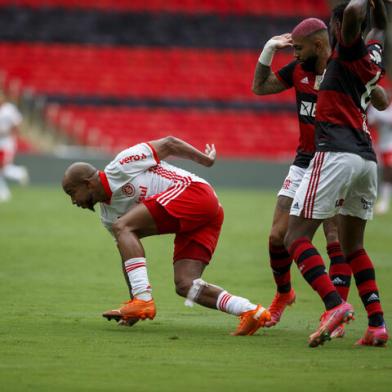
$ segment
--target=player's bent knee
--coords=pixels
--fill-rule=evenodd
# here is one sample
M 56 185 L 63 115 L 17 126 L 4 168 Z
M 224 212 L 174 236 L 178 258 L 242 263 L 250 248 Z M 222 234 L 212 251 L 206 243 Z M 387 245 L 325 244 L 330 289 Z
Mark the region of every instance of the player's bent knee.
M 115 237 L 116 238 L 117 238 L 123 234 L 126 233 L 133 231 L 131 226 L 127 225 L 125 221 L 121 218 L 120 218 L 115 222 L 113 223 L 112 228 L 113 233 Z
M 189 291 L 192 286 L 192 280 L 181 280 L 175 283 L 175 290 L 178 295 L 186 298 Z

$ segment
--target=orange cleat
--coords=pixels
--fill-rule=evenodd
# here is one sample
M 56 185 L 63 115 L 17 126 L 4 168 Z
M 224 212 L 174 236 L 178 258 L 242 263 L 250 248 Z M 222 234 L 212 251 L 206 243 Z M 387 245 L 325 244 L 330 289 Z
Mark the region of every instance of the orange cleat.
M 256 309 L 250 311 L 244 312 L 240 315 L 240 323 L 235 332 L 232 333 L 233 336 L 253 335 L 259 328 L 264 326 L 266 322 L 270 320 L 271 316 L 269 311 L 260 305 L 257 305 Z
M 369 326 L 365 332 L 364 336 L 356 342 L 356 345 L 372 346 L 379 347 L 385 347 L 389 337 L 388 332 L 385 325 L 384 325 L 377 327 L 373 327 Z
M 309 347 L 316 347 L 320 345 L 323 345 L 325 341 L 331 340 L 331 336 L 336 329 L 344 323 L 349 323 L 350 320 L 354 320 L 354 311 L 352 305 L 348 303 L 344 302 L 339 305 L 331 309 L 324 312 L 320 319 L 320 324 L 318 329 L 309 338 Z
M 296 296 L 295 292 L 292 288 L 289 293 L 276 293 L 272 302 L 268 309 L 271 315 L 271 320 L 265 323 L 265 327 L 270 327 L 274 326 L 279 322 L 282 315 L 284 311 L 287 306 L 291 306 L 296 300 Z
M 113 319 L 117 321 L 123 320 L 127 321 L 132 319 L 143 320 L 147 318 L 153 320 L 156 314 L 156 309 L 155 304 L 153 300 L 145 301 L 134 298 L 124 303 L 125 304 L 121 308 L 104 312 L 104 313 L 101 315 L 109 320 Z

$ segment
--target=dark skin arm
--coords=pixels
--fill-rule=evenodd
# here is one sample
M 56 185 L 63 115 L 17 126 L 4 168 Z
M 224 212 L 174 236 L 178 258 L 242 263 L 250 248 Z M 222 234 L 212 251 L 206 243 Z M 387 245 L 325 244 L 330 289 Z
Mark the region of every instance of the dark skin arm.
M 258 61 L 255 69 L 254 78 L 252 84 L 252 90 L 254 94 L 261 95 L 265 95 L 278 93 L 286 89 L 285 85 L 279 80 L 271 70 L 271 67 L 266 65 L 262 64 Z M 291 34 L 286 33 L 282 35 L 273 37 L 270 39 L 275 41 L 275 46 L 276 50 L 291 47 L 292 43 Z
M 367 11 L 368 0 L 351 0 L 347 7 L 346 7 L 344 11 L 342 24 L 341 31 L 342 41 L 345 46 L 351 46 L 355 41 L 361 33 L 361 26 L 366 17 Z
M 257 63 L 253 81 L 252 86 L 252 90 L 254 94 L 259 95 L 265 95 L 278 93 L 284 91 L 286 88 L 282 82 L 277 78 L 273 72 L 271 72 L 271 67 L 266 66 L 258 62 Z
M 383 43 L 385 38 L 385 32 L 387 28 L 388 22 L 388 18 L 386 8 L 383 0 L 371 0 L 372 22 L 372 28 L 369 32 L 366 38 L 366 42 L 373 41 L 371 40 L 376 40 Z
M 198 163 L 204 166 L 210 167 L 214 164 L 216 156 L 216 151 L 214 145 L 206 145 L 205 153 L 200 151 L 191 145 L 180 139 L 172 136 L 168 136 L 158 140 L 150 141 L 150 143 L 154 148 L 158 156 L 161 160 L 165 159 L 170 156 L 187 159 Z

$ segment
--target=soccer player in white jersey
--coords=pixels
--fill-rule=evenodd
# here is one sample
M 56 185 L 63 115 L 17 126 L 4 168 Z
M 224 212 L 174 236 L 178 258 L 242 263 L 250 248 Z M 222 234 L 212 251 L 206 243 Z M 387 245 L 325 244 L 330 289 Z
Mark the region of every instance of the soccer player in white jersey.
M 389 107 L 384 111 L 379 111 L 373 107 L 370 108 L 368 112 L 368 118 L 369 124 L 373 125 L 376 127 L 378 134 L 378 150 L 382 167 L 382 180 L 379 199 L 375 206 L 375 213 L 380 215 L 385 214 L 390 210 L 390 202 L 392 194 L 392 102 Z
M 201 277 L 204 270 L 210 261 L 217 244 L 223 220 L 223 209 L 212 187 L 203 179 L 191 173 L 167 163 L 163 159 L 172 156 L 191 160 L 205 166 L 213 165 L 216 155 L 215 147 L 207 145 L 204 153 L 178 138 L 169 136 L 162 139 L 136 145 L 121 152 L 102 172 L 87 163 L 80 162 L 72 164 L 66 171 L 62 183 L 64 191 L 71 197 L 72 203 L 80 207 L 94 210 L 95 203 L 100 203 L 102 222 L 115 238 L 123 263 L 123 270 L 130 292 L 131 299 L 121 308 L 104 312 L 103 316 L 109 320 L 114 319 L 123 325 L 131 325 L 140 319 L 154 319 L 156 310 L 147 273 L 147 262 L 140 238 L 151 235 L 175 233 L 174 248 L 174 278 L 177 294 L 186 298 L 185 304 L 190 306 L 195 302 L 206 307 L 220 310 L 240 317 L 240 323 L 233 335 L 252 335 L 270 319 L 270 313 L 260 305 L 253 304 L 247 299 L 232 295 L 220 287 L 205 282 Z
M 22 115 L 14 104 L 6 101 L 4 94 L 0 90 L 0 202 L 8 201 L 11 197 L 11 193 L 6 182 L 6 178 L 17 181 L 22 184 L 26 184 L 28 181 L 28 174 L 26 169 L 22 166 L 17 166 L 13 164 L 14 157 L 16 152 L 16 135 L 22 122 Z

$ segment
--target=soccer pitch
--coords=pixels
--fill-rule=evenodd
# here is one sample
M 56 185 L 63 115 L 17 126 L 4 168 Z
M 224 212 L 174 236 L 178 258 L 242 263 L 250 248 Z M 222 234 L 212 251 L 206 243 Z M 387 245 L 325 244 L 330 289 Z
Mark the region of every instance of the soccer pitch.
M 355 342 L 365 331 L 366 318 L 354 284 L 349 297 L 356 310 L 356 321 L 348 326 L 346 336 L 315 349 L 307 348 L 307 337 L 316 327 L 323 310 L 319 298 L 306 284 L 294 265 L 292 272 L 298 302 L 284 314 L 282 322 L 272 329 L 264 329 L 249 337 L 233 337 L 228 334 L 238 325 L 235 317 L 201 307 L 185 308 L 183 299 L 175 295 L 172 277 L 172 235 L 144 239 L 153 292 L 158 310 L 155 320 L 139 322 L 132 328 L 120 327 L 101 318 L 102 311 L 116 307 L 128 297 L 115 244 L 100 223 L 98 215 L 74 207 L 58 187 L 32 187 L 27 189 L 13 188 L 13 202 L 0 205 L 0 294 L 1 312 L 0 335 L 0 383 L 2 391 L 201 391 L 339 391 L 390 391 L 392 383 L 392 347 L 382 348 L 353 347 Z M 275 200 L 275 193 L 252 190 L 217 190 L 226 213 L 221 239 L 211 265 L 206 269 L 205 280 L 223 287 L 233 293 L 268 306 L 274 294 L 274 285 L 268 263 L 267 242 Z M 387 322 L 392 323 L 392 262 L 392 213 L 386 216 L 378 217 L 368 225 L 366 247 L 376 266 L 378 282 Z M 315 242 L 326 255 L 324 239 L 319 234 Z

